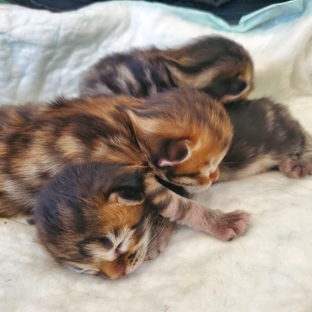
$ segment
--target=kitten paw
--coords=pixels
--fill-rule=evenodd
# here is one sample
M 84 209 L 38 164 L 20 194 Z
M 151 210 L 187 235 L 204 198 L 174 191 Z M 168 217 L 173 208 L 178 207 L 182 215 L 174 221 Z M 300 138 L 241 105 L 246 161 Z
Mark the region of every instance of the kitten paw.
M 236 236 L 245 232 L 249 223 L 249 214 L 245 212 L 240 210 L 238 210 L 225 214 L 221 213 L 218 219 L 215 223 L 214 230 L 214 236 L 222 240 L 227 241 L 231 240 L 236 237 Z
M 305 166 L 304 164 L 297 160 L 294 160 L 289 158 L 285 160 L 279 165 L 279 170 L 286 176 L 293 179 L 297 179 L 305 177 L 308 173 L 310 173 L 308 167 L 311 167 L 311 164 L 310 166 Z M 311 171 L 312 168 L 310 168 L 310 171 Z
M 147 253 L 145 257 L 145 261 L 147 261 L 155 259 L 160 253 L 164 252 L 168 245 L 171 237 L 173 233 L 177 228 L 176 224 L 166 219 L 163 219 L 162 222 L 157 224 L 152 227 L 152 233 L 153 235 L 150 240 L 148 247 Z
M 171 237 L 163 237 L 158 240 L 158 241 L 154 243 L 150 243 L 150 245 L 148 248 L 148 250 L 146 255 L 144 261 L 149 261 L 155 259 L 160 253 L 164 252 L 168 245 L 170 238 Z

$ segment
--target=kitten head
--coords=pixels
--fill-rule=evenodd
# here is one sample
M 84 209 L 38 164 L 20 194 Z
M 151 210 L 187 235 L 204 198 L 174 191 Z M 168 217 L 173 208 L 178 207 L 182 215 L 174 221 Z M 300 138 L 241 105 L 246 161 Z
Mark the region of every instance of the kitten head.
M 223 106 L 218 102 L 205 93 L 192 89 L 174 89 L 149 97 L 145 102 L 129 112 L 141 148 L 149 158 L 149 163 L 159 177 L 169 182 L 183 187 L 191 193 L 201 191 L 209 187 L 219 176 L 219 165 L 230 145 L 233 133 L 230 120 Z
M 143 171 L 132 167 L 114 164 L 94 163 L 71 166 L 66 168 L 41 190 L 38 196 L 38 202 L 35 212 L 35 221 L 40 241 L 60 264 L 80 273 L 86 273 L 114 279 L 120 278 L 134 271 L 142 262 L 146 255 L 150 233 L 149 229 L 150 217 L 144 203 Z
M 240 45 L 231 40 L 218 36 L 208 36 L 200 39 L 179 49 L 173 49 L 164 53 L 167 65 L 173 77 L 179 86 L 187 86 L 205 91 L 207 93 L 225 103 L 241 98 L 246 98 L 253 87 L 253 63 L 247 51 Z

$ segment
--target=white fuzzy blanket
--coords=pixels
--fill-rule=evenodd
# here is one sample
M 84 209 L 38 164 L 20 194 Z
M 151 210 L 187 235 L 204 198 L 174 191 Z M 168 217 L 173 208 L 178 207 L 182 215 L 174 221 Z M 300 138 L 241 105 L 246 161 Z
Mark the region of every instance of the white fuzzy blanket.
M 312 177 L 292 181 L 276 171 L 239 181 L 215 185 L 198 199 L 208 206 L 226 211 L 244 209 L 252 214 L 250 227 L 247 233 L 231 242 L 223 242 L 207 235 L 184 227 L 173 238 L 167 250 L 158 258 L 150 262 L 146 262 L 133 274 L 121 280 L 113 281 L 72 273 L 58 266 L 36 241 L 35 229 L 21 220 L 0 219 L 0 312 L 26 311 L 120 311 L 124 312 L 139 311 L 185 311 L 234 312 L 239 311 L 312 312 Z M 281 5 L 275 7 L 274 11 L 266 10 L 243 23 L 238 27 L 230 27 L 214 18 L 209 14 L 138 2 L 100 3 L 75 12 L 59 14 L 31 10 L 9 5 L 0 5 L 0 103 L 22 103 L 29 100 L 46 100 L 60 94 L 67 96 L 76 95 L 79 78 L 82 71 L 108 52 L 153 44 L 162 48 L 169 47 L 183 43 L 190 39 L 204 34 L 219 33 L 236 40 L 244 45 L 254 58 L 256 74 L 256 88 L 252 97 L 268 96 L 288 104 L 295 115 L 308 130 L 312 133 L 312 1 L 297 0 L 292 2 L 295 15 L 290 16 L 289 7 Z M 267 21 L 248 31 L 243 31 L 279 12 L 284 15 L 276 21 Z M 232 31 L 223 33 L 222 27 Z

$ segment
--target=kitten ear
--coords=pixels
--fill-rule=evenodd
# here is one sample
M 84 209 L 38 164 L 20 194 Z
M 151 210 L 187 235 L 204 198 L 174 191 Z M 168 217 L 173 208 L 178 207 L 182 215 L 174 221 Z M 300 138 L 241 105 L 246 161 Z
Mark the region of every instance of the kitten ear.
M 160 167 L 173 166 L 183 162 L 188 158 L 189 158 L 191 154 L 191 150 L 188 144 L 187 145 L 188 140 L 186 139 L 174 139 L 172 140 L 168 140 L 163 146 L 162 151 L 160 154 L 162 155 L 158 161 L 158 166 Z

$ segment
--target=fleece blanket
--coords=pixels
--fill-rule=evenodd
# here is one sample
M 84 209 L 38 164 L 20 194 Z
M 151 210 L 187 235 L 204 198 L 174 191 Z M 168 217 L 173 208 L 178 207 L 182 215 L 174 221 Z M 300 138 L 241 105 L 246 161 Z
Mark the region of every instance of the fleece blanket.
M 243 209 L 251 213 L 251 225 L 246 233 L 230 242 L 223 242 L 205 234 L 183 227 L 174 235 L 168 249 L 155 260 L 145 263 L 135 272 L 122 280 L 110 281 L 86 275 L 78 275 L 60 267 L 37 242 L 35 229 L 20 218 L 12 220 L 0 219 L 0 311 L 69 311 L 126 311 L 202 311 L 233 312 L 240 311 L 312 312 L 312 177 L 296 180 L 288 179 L 278 172 L 270 172 L 238 181 L 217 184 L 196 198 L 208 206 L 228 212 L 237 209 Z M 100 57 L 112 52 L 153 45 L 162 48 L 178 46 L 195 37 L 211 34 L 222 34 L 244 45 L 254 59 L 256 80 L 252 97 L 268 96 L 287 105 L 308 131 L 312 132 L 312 1 L 295 0 L 286 5 L 280 5 L 263 10 L 241 20 L 240 25 L 232 26 L 206 13 L 141 2 L 115 2 L 99 3 L 75 12 L 60 14 L 31 10 L 11 5 L 0 5 L 0 104 L 12 104 L 51 99 L 57 95 L 76 96 L 81 73 Z

